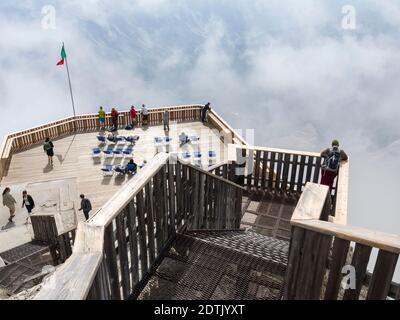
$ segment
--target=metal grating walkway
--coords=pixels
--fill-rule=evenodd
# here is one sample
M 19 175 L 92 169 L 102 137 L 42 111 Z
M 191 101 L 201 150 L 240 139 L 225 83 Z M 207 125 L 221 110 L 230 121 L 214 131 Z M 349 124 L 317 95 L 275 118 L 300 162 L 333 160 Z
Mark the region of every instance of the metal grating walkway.
M 0 289 L 4 290 L 9 294 L 15 294 L 23 290 L 30 288 L 41 281 L 42 277 L 41 275 L 42 269 L 45 266 L 53 265 L 52 259 L 48 247 L 39 243 L 30 242 L 14 248 L 10 250 L 0 253 L 0 255 L 8 265 L 0 268 Z
M 212 300 L 218 300 L 281 299 L 288 254 L 288 242 L 261 235 L 251 231 L 190 231 L 183 234 L 178 234 L 170 248 L 164 255 L 162 260 L 156 271 L 151 274 L 149 280 L 138 297 L 139 300 L 193 300 L 197 299 Z

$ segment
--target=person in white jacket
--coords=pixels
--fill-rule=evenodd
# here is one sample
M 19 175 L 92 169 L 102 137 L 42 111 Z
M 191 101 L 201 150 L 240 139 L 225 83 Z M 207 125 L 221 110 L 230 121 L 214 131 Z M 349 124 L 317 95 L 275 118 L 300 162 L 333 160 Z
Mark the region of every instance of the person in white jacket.
M 2 195 L 3 199 L 3 206 L 7 206 L 9 210 L 10 213 L 9 222 L 13 222 L 13 218 L 15 217 L 15 207 L 16 201 L 9 191 L 11 191 L 9 187 L 6 187 L 4 190 Z

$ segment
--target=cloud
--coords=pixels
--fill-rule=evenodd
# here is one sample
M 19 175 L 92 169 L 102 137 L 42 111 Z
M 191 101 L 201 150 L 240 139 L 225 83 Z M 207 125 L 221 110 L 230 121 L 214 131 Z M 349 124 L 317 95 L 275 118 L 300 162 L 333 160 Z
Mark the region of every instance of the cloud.
M 400 5 L 399 1 L 353 0 L 357 15 L 357 30 L 342 30 L 342 7 L 347 1 L 324 2 L 311 0 L 262 1 L 228 0 L 215 1 L 149 0 L 111 2 L 107 1 L 53 1 L 56 12 L 56 30 L 41 29 L 41 9 L 47 1 L 28 1 L 21 3 L 7 0 L 0 3 L 0 106 L 3 117 L 14 121 L 6 121 L 0 130 L 1 134 L 70 115 L 70 103 L 64 69 L 55 66 L 59 53 L 61 41 L 65 40 L 78 113 L 94 112 L 99 105 L 124 108 L 132 104 L 165 105 L 210 102 L 236 128 L 256 128 L 256 143 L 268 146 L 318 151 L 326 146 L 332 138 L 338 138 L 351 158 L 349 223 L 400 234 L 398 207 L 395 201 L 398 190 L 399 173 L 400 115 L 399 103 L 400 64 L 399 47 Z

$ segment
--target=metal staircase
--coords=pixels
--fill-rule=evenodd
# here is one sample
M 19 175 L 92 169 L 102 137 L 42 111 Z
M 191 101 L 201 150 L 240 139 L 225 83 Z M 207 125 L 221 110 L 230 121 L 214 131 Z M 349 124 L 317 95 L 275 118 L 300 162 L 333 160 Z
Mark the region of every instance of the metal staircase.
M 283 284 L 286 268 L 289 245 L 287 241 L 275 239 L 271 237 L 262 235 L 250 230 L 216 231 L 200 230 L 202 231 L 188 231 L 177 235 L 170 247 L 162 256 L 158 267 L 150 273 L 148 280 L 143 289 L 135 298 L 142 300 L 178 300 L 183 299 L 187 300 L 204 299 L 216 300 L 281 299 L 283 294 Z

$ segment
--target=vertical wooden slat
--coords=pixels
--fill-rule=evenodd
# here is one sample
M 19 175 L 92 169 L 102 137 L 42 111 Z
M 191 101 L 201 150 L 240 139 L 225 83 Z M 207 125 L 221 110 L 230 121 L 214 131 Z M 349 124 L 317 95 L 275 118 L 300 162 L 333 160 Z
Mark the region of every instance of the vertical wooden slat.
M 339 238 L 335 238 L 333 246 L 332 254 L 332 258 L 329 269 L 329 276 L 324 298 L 326 300 L 336 300 L 338 296 L 342 278 L 342 269 L 346 262 L 346 257 L 347 259 L 348 252 L 350 245 L 350 241 L 344 240 Z
M 297 169 L 298 165 L 297 160 L 298 162 L 298 157 L 297 155 L 293 155 L 292 166 L 291 165 L 290 183 L 290 190 L 294 191 L 295 190 L 296 180 Z
M 317 157 L 315 161 L 316 161 L 315 166 L 314 174 L 313 178 L 313 182 L 315 183 L 319 183 L 320 172 L 321 164 L 321 158 L 319 157 Z
M 176 194 L 175 190 L 174 177 L 174 167 L 171 163 L 168 166 L 168 184 L 169 198 L 170 218 L 170 224 L 169 233 L 171 234 L 176 231 L 175 230 L 175 217 L 176 213 L 175 208 Z
M 314 253 L 315 261 L 312 268 L 313 279 L 311 284 L 310 293 L 307 298 L 312 300 L 316 300 L 321 299 L 321 291 L 324 278 L 327 268 L 327 264 L 329 253 L 331 247 L 332 241 L 332 237 L 324 234 L 318 234 L 318 241 L 319 245 L 314 247 L 315 249 Z
M 107 266 L 109 271 L 110 284 L 111 290 L 111 298 L 114 300 L 121 300 L 120 289 L 118 271 L 118 267 L 117 262 L 115 244 L 115 240 L 112 223 L 105 228 L 105 236 L 104 240 L 105 242 L 105 250 Z
M 149 258 L 150 265 L 152 265 L 156 257 L 155 248 L 154 222 L 153 202 L 154 200 L 153 192 L 153 188 L 150 181 L 149 183 L 147 183 L 145 187 L 146 201 L 146 219 L 148 236 Z
M 305 230 L 301 228 L 297 227 L 292 227 L 292 234 L 290 242 L 289 256 L 286 271 L 285 280 L 284 295 L 283 300 L 293 300 L 296 295 L 296 287 L 298 282 L 298 278 L 300 267 L 300 261 L 302 253 L 302 249 L 304 244 Z
M 379 250 L 379 251 L 371 281 L 369 287 L 367 297 L 368 300 L 386 300 L 387 296 L 388 296 L 393 276 L 395 270 L 399 255 L 395 253 L 388 252 L 384 250 Z
M 312 277 L 313 277 L 312 271 L 313 260 L 315 259 L 314 254 L 314 248 L 318 240 L 317 237 L 318 234 L 315 232 L 307 230 L 305 234 L 304 243 L 301 257 L 300 262 L 300 268 L 298 274 L 298 278 L 296 288 L 295 299 L 307 299 L 311 288 Z
M 142 278 L 143 276 L 147 271 L 148 269 L 148 256 L 147 247 L 146 240 L 147 242 L 146 231 L 144 213 L 144 207 L 143 190 L 142 190 L 136 195 L 137 209 L 138 224 L 139 232 L 140 254 L 141 274 Z
M 275 189 L 280 189 L 281 176 L 282 170 L 283 155 L 282 153 L 278 153 L 277 168 L 275 178 L 276 176 L 275 183 Z
M 310 182 L 311 182 L 311 177 L 312 171 L 314 164 L 315 157 L 309 156 L 308 157 L 308 158 L 306 166 L 306 174 L 305 183 Z
M 162 221 L 163 233 L 163 244 L 167 241 L 169 228 L 168 222 L 170 214 L 170 209 L 168 204 L 167 181 L 167 176 L 166 165 L 164 165 L 161 170 L 162 188 L 162 195 L 163 203 L 162 201 L 163 215 Z
M 271 152 L 270 154 L 269 169 L 268 182 L 267 187 L 271 189 L 272 187 L 276 187 L 274 185 L 274 181 L 275 163 L 275 157 L 276 153 L 275 152 Z
M 362 284 L 364 280 L 370 255 L 372 248 L 363 244 L 357 243 L 355 249 L 351 265 L 354 266 L 356 274 L 356 288 L 352 289 L 350 288 L 346 290 L 344 295 L 343 300 L 358 300 L 361 290 Z
M 123 210 L 116 218 L 116 229 L 118 248 L 118 253 L 120 265 L 121 281 L 122 286 L 123 298 L 125 299 L 129 296 L 131 288 L 130 285 L 129 269 L 128 260 L 127 248 L 125 222 L 125 215 Z
M 259 189 L 259 185 L 260 169 L 260 165 L 261 151 L 259 150 L 257 150 L 256 153 L 255 167 L 254 174 L 254 186 L 255 190 L 257 190 Z
M 303 184 L 303 180 L 305 167 L 305 158 L 306 158 L 303 154 L 300 158 L 300 165 L 298 178 L 297 185 L 297 191 L 300 192 L 302 191 Z
M 183 205 L 182 201 L 183 197 L 183 192 L 181 184 L 181 166 L 180 162 L 177 162 L 176 165 L 176 177 L 175 175 L 176 181 L 176 198 L 177 206 L 176 213 L 177 227 L 181 224 L 182 216 L 182 211 Z
M 204 218 L 205 210 L 204 206 L 205 200 L 204 195 L 205 197 L 205 174 L 201 173 L 200 172 L 199 183 L 199 198 L 198 217 L 199 215 L 198 222 L 198 227 L 201 229 L 205 228 L 205 222 L 204 224 L 205 219 Z
M 282 190 L 286 190 L 287 189 L 288 179 L 289 170 L 290 162 L 290 154 L 284 154 L 284 158 L 283 160 L 284 162 L 282 174 L 282 181 L 281 188 Z
M 267 161 L 268 152 L 264 151 L 263 150 L 262 157 L 262 167 L 261 184 L 261 190 L 264 190 L 266 186 L 266 180 L 268 168 Z
M 154 187 L 155 205 L 155 209 L 154 213 L 156 224 L 156 232 L 157 254 L 159 254 L 163 245 L 163 241 L 164 237 L 163 232 L 163 226 L 164 208 L 162 194 L 163 196 L 162 176 L 161 178 L 162 172 L 159 172 L 155 175 L 154 180 Z
M 131 260 L 131 279 L 132 289 L 138 283 L 139 279 L 139 267 L 138 248 L 137 231 L 136 220 L 136 216 L 134 204 L 131 200 L 128 207 L 128 213 L 127 217 L 129 237 L 130 254 Z

